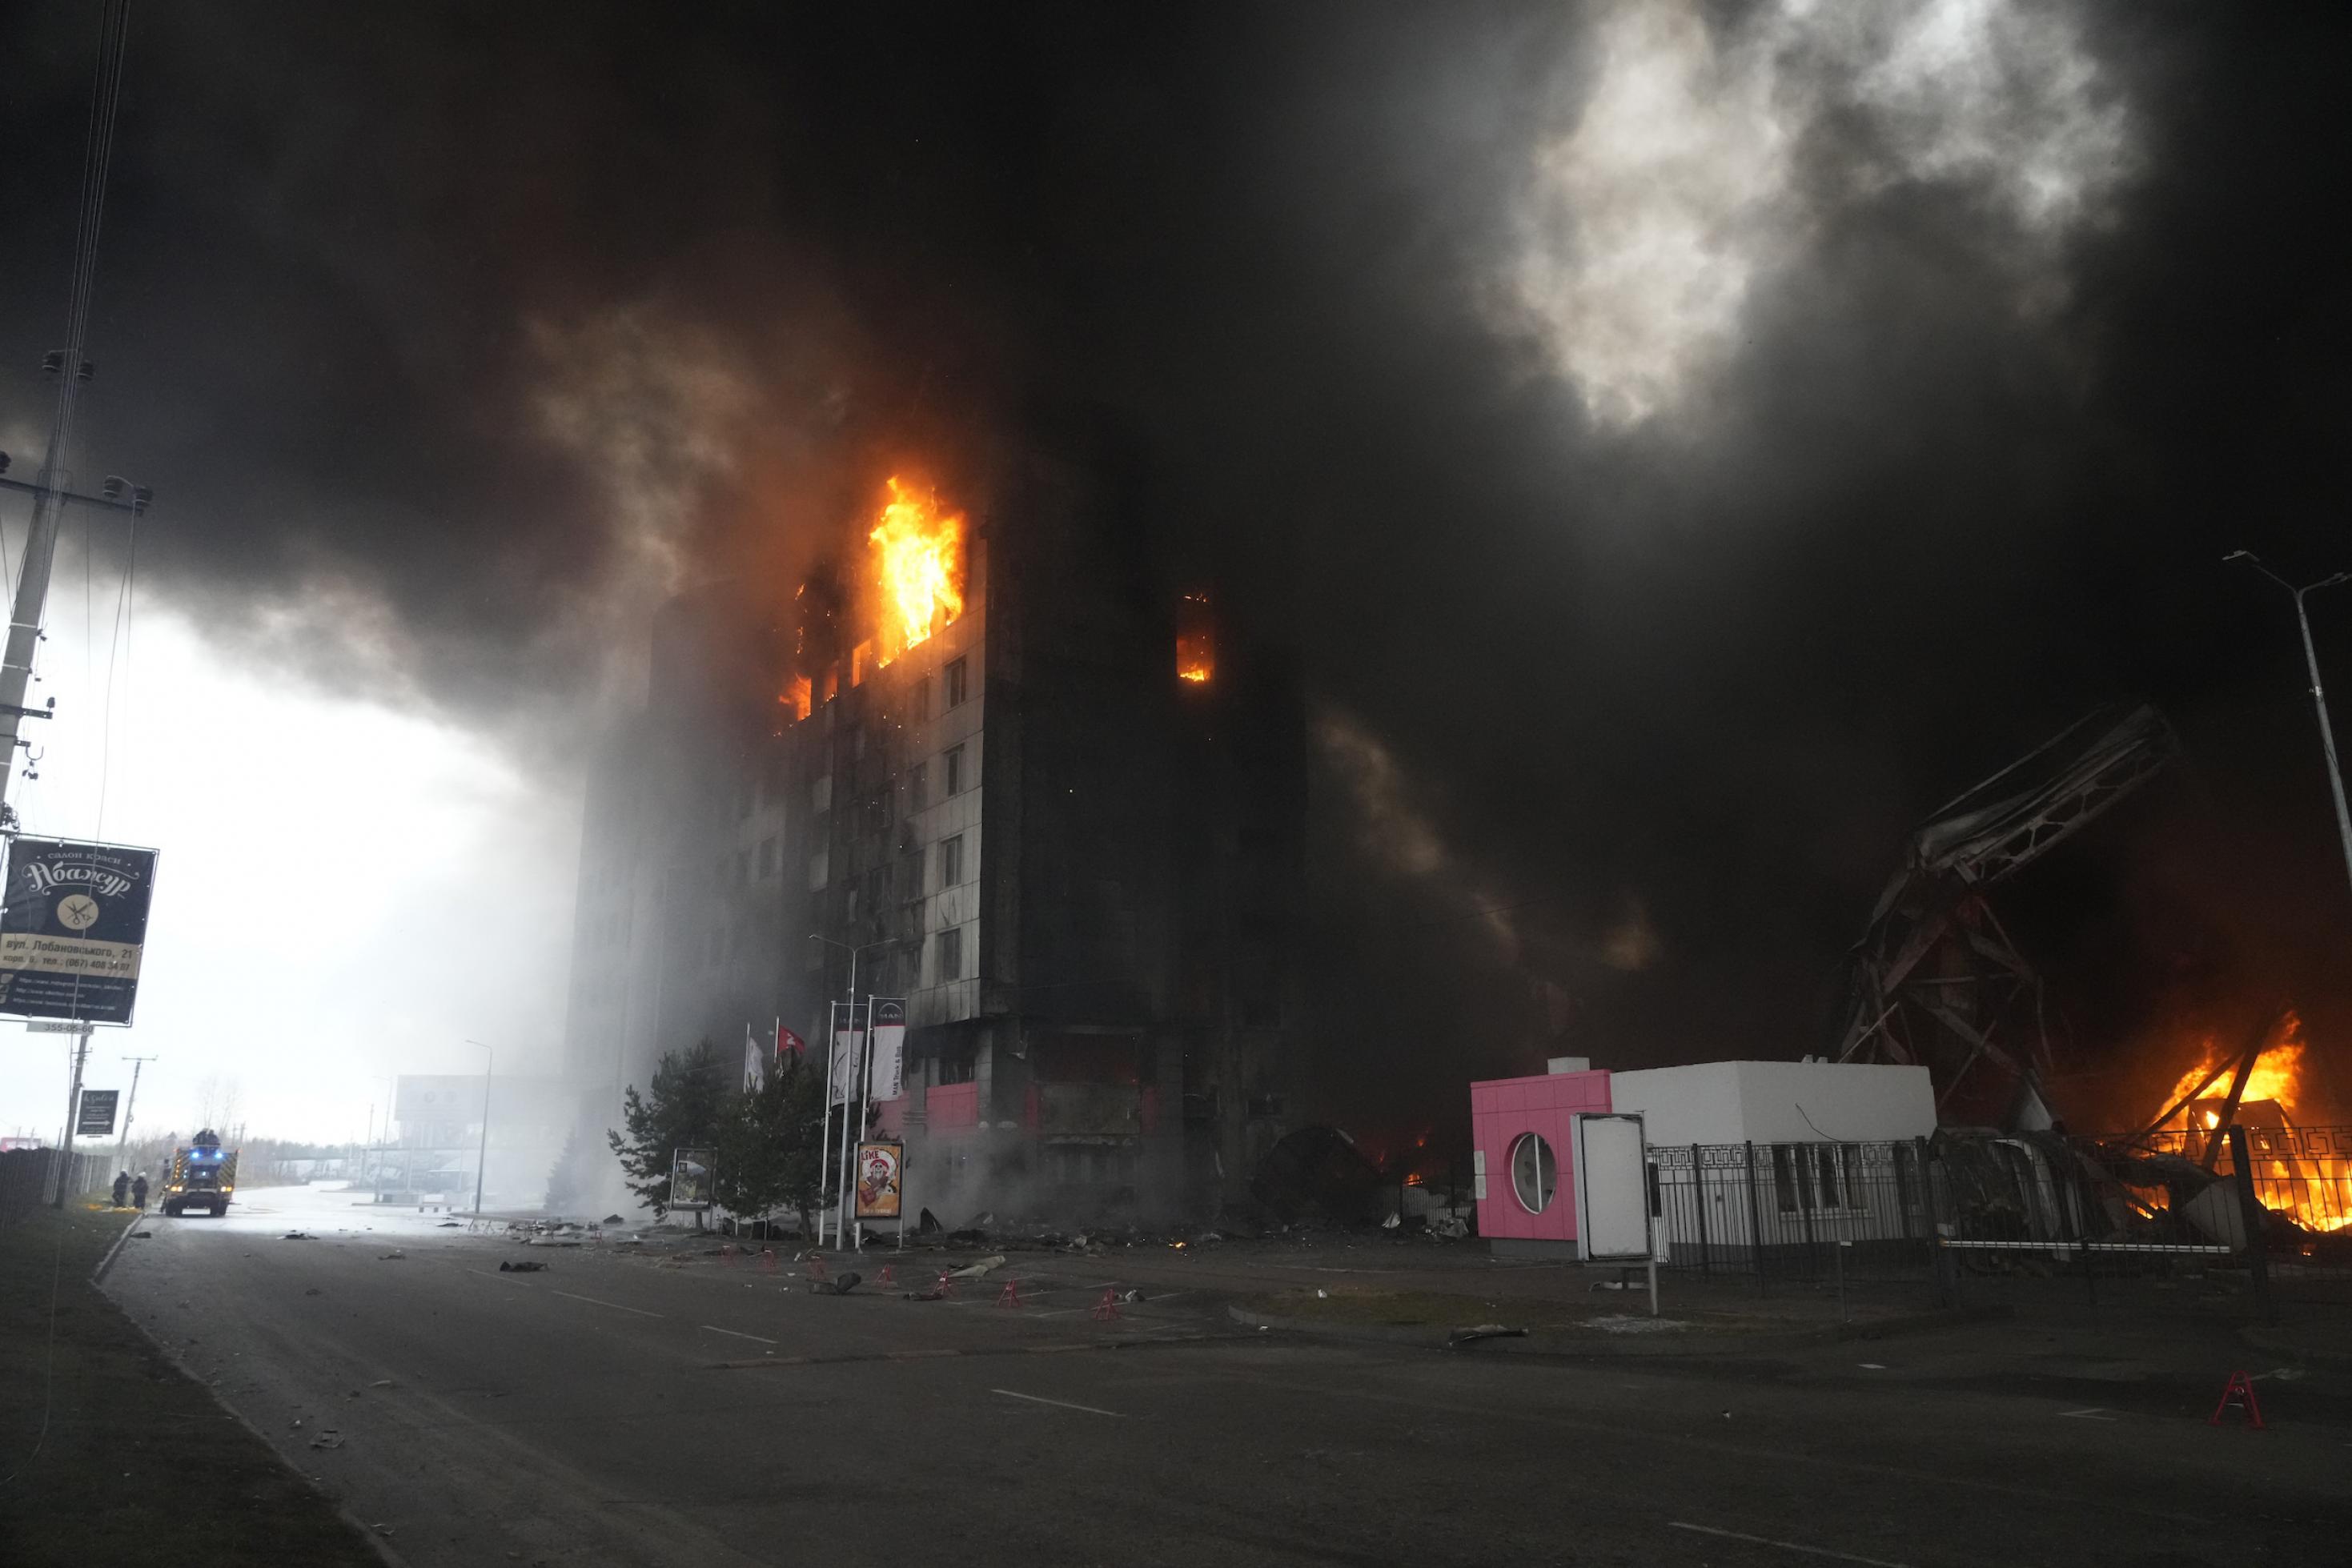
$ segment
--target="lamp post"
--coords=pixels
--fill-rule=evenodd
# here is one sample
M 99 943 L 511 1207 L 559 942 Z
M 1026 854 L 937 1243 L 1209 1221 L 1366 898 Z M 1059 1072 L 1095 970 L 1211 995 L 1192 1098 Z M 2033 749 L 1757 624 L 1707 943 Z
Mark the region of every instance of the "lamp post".
M 2273 572 L 2252 552 L 2241 549 L 2224 557 L 2224 563 L 2242 560 L 2288 591 L 2294 599 L 2316 716 L 2348 877 L 2352 877 L 2352 810 L 2347 810 L 2347 798 L 2305 600 L 2306 593 L 2352 580 L 2352 572 L 2340 571 L 2329 577 L 2298 587 Z
M 478 1220 L 482 1214 L 483 1185 L 487 1155 L 487 1138 L 492 1068 L 494 1063 L 494 1051 L 488 1044 L 469 1039 L 464 1042 L 483 1049 L 486 1054 L 484 1094 L 479 1147 L 478 1153 L 477 1188 L 474 1216 Z
M 838 1247 L 846 1234 L 851 1139 L 845 1111 L 845 1137 L 839 1158 L 840 1173 L 835 1194 L 835 1245 Z M 856 982 L 858 959 L 866 951 L 899 946 L 899 939 L 892 938 L 855 946 L 811 933 L 808 939 L 851 953 L 846 1007 L 855 1028 Z M 835 1053 L 833 1041 L 828 1040 L 826 1103 L 824 1137 L 821 1141 L 820 1173 L 831 1174 L 830 1131 L 834 1060 Z M 847 1085 L 844 1086 L 844 1105 L 849 1103 Z

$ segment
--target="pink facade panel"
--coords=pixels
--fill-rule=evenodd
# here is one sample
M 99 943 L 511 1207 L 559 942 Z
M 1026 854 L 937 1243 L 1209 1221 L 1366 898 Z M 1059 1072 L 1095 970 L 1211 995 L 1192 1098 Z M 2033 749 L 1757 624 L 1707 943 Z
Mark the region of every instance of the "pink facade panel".
M 1479 1235 L 1487 1238 L 1570 1243 L 1576 1239 L 1575 1207 L 1570 1164 L 1570 1119 L 1577 1113 L 1612 1110 L 1608 1071 L 1591 1071 L 1475 1082 L 1471 1085 L 1474 1148 L 1484 1155 L 1486 1195 L 1477 1200 Z M 1530 1207 L 1515 1183 L 1513 1167 L 1523 1138 L 1539 1138 L 1549 1160 L 1537 1162 L 1549 1170 L 1551 1187 L 1540 1208 Z
M 926 1092 L 926 1128 L 932 1134 L 964 1132 L 976 1128 L 978 1121 L 978 1083 L 968 1082 L 963 1084 L 932 1086 Z

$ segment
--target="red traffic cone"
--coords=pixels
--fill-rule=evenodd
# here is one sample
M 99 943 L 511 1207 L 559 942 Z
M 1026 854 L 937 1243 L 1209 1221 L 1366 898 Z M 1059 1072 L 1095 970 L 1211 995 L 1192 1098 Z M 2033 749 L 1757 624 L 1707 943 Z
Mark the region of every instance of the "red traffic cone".
M 827 1280 L 827 1265 L 825 1258 L 822 1253 L 812 1254 L 808 1261 L 809 1272 L 813 1279 L 821 1281 Z
M 763 1248 L 761 1256 L 761 1267 L 763 1273 L 772 1274 L 777 1271 L 778 1264 L 775 1250 L 772 1248 Z
M 2209 1425 L 2220 1425 L 2224 1413 L 2234 1399 L 2242 1404 L 2247 1418 L 2245 1423 L 2250 1428 L 2260 1429 L 2265 1426 L 2248 1372 L 2241 1370 L 2231 1375 Z
M 1019 1280 L 1008 1279 L 995 1303 L 999 1307 L 1018 1307 L 1023 1304 L 1019 1291 Z
M 721 1265 L 730 1268 L 735 1266 L 740 1249 L 731 1243 L 722 1244 L 720 1250 Z
M 886 1263 L 882 1268 L 878 1279 L 878 1284 L 887 1287 L 895 1285 L 894 1266 Z
M 1100 1300 L 1092 1310 L 1090 1315 L 1097 1321 L 1111 1321 L 1122 1317 L 1118 1300 L 1116 1285 L 1106 1288 Z
M 955 1293 L 954 1281 L 950 1273 L 943 1270 L 939 1275 L 935 1282 L 935 1288 L 941 1297 L 947 1299 L 953 1299 Z

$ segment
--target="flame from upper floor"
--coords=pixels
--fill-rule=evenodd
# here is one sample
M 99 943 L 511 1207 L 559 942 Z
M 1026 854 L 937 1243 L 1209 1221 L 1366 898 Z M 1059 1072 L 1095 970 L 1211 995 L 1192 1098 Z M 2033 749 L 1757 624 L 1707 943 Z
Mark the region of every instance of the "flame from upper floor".
M 965 580 L 964 543 L 966 526 L 963 514 L 942 509 L 934 495 L 914 490 L 894 476 L 887 481 L 887 497 L 869 535 L 877 598 L 876 640 L 878 664 L 886 664 L 956 619 L 963 611 Z

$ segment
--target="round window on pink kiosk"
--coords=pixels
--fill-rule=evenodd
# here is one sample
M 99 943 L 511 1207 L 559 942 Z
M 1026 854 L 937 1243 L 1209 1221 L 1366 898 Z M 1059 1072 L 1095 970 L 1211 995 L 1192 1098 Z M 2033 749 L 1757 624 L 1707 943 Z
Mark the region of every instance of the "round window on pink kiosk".
M 1514 1192 L 1521 1206 L 1530 1214 L 1541 1214 L 1552 1200 L 1556 1187 L 1556 1164 L 1552 1150 L 1540 1135 L 1531 1132 L 1521 1134 L 1513 1145 L 1510 1162 Z

